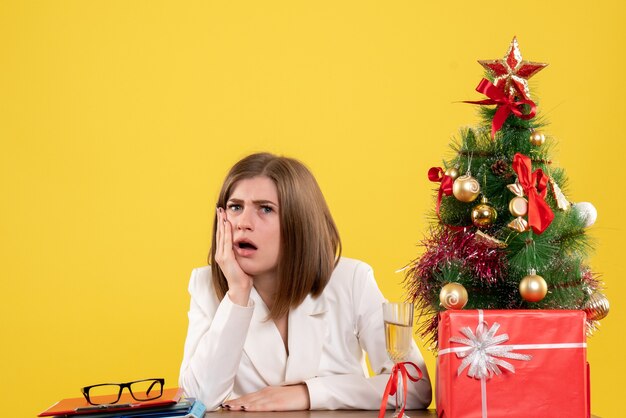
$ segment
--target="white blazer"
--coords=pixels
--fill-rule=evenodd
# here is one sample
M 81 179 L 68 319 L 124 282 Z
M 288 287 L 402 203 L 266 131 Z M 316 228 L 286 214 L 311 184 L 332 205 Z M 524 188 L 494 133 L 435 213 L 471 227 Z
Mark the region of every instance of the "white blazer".
M 188 396 L 197 398 L 204 402 L 209 410 L 216 409 L 225 400 L 260 390 L 265 387 L 305 383 L 308 388 L 311 409 L 378 409 L 393 365 L 386 354 L 382 306 L 384 299 L 375 281 L 371 267 L 360 261 L 341 258 L 322 294 L 316 298 L 309 296 L 288 314 L 288 357 L 281 337 L 273 321 L 266 320 L 269 310 L 253 287 L 248 307 L 234 304 L 227 295 L 220 301 L 214 292 L 210 266 L 193 269 L 189 285 L 191 299 L 188 331 L 180 373 L 179 383 Z M 427 408 L 431 401 L 431 386 L 425 364 L 414 342 L 407 360 L 416 363 L 424 373 L 424 378 L 417 383 L 409 382 L 407 409 Z M 376 376 L 368 377 L 364 353 L 368 354 L 370 365 Z M 387 407 L 394 408 L 395 400 L 390 395 Z

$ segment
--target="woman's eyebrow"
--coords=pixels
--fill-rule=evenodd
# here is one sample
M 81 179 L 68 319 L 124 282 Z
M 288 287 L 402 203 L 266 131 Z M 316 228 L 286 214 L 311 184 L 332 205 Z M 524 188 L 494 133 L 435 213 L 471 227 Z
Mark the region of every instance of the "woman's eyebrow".
M 263 205 L 270 204 L 275 206 L 279 206 L 277 204 L 270 200 L 261 199 L 259 200 L 253 200 L 252 203 L 256 205 Z M 227 201 L 237 204 L 241 204 L 244 203 L 244 200 L 236 198 L 231 198 Z
M 277 206 L 277 204 L 269 200 L 254 200 L 253 203 L 259 205 L 263 205 L 270 204 L 276 206 Z

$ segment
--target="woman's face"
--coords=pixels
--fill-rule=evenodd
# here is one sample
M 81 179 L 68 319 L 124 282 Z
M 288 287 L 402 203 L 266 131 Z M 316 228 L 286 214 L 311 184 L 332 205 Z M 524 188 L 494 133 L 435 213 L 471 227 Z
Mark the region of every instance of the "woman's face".
M 258 176 L 248 179 L 243 179 L 236 183 L 226 205 L 226 215 L 233 228 L 233 250 L 238 263 L 245 272 L 253 277 L 262 275 L 275 274 L 279 258 L 280 244 L 280 221 L 277 189 L 274 183 L 270 178 L 263 176 Z

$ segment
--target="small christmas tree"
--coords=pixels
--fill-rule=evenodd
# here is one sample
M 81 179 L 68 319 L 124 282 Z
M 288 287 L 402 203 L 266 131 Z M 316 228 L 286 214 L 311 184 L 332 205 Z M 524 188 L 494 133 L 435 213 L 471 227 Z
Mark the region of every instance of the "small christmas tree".
M 544 133 L 545 123 L 536 114 L 536 105 L 531 97 L 527 80 L 548 64 L 523 61 L 516 38 L 502 60 L 478 61 L 487 71 L 487 78 L 482 80 L 476 90 L 489 98 L 469 103 L 480 105 L 481 124 L 474 128 L 462 130 L 451 146 L 456 154 L 441 167 L 433 167 L 427 172 L 431 181 L 439 183 L 430 235 L 423 241 L 424 253 L 410 264 L 406 272 L 406 283 L 410 296 L 421 314 L 420 335 L 437 347 L 438 312 L 448 309 L 580 309 L 587 311 L 588 333 L 592 332 L 608 312 L 608 301 L 601 291 L 601 283 L 586 261 L 592 248 L 586 231 L 596 220 L 596 210 L 590 203 L 569 203 L 563 191 L 567 182 L 564 170 L 552 164 L 553 139 Z

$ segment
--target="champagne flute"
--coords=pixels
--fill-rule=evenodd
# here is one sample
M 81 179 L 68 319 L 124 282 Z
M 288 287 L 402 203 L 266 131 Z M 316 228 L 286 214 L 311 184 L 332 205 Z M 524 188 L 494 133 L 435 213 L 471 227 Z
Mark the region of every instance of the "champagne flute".
M 385 331 L 386 346 L 387 352 L 391 360 L 396 364 L 400 363 L 411 351 L 413 341 L 412 336 L 414 307 L 412 303 L 391 303 L 387 302 L 383 304 L 383 316 Z M 398 383 L 396 393 L 396 408 L 393 417 L 398 417 L 399 414 L 406 402 L 403 395 L 403 383 L 401 375 L 398 375 Z M 409 418 L 405 413 L 404 417 Z

